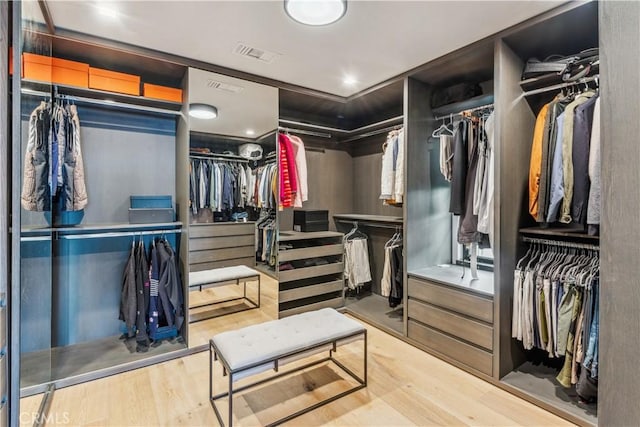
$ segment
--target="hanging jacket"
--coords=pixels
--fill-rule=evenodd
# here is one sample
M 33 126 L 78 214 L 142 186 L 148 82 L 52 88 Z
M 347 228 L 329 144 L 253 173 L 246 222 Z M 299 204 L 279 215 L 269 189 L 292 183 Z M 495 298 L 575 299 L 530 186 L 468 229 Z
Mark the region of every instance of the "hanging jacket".
M 80 123 L 75 105 L 64 108 L 57 105 L 51 106 L 43 101 L 30 115 L 28 139 L 25 158 L 21 199 L 22 206 L 27 210 L 34 211 L 51 211 L 51 196 L 59 193 L 62 198 L 64 210 L 69 211 L 82 210 L 86 205 L 88 200 L 84 175 L 84 166 L 82 156 L 80 140 Z
M 123 276 L 122 283 L 119 320 L 124 321 L 126 326 L 127 336 L 131 337 L 135 336 L 135 332 L 137 313 L 136 291 L 135 248 L 132 246 L 126 265 Z
M 150 269 L 149 273 L 150 281 L 150 299 L 148 315 L 148 324 L 149 334 L 151 337 L 155 337 L 158 331 L 159 323 L 159 316 L 161 305 L 159 295 L 159 265 L 155 242 L 153 242 L 150 257 Z
M 182 284 L 175 254 L 171 246 L 166 240 L 162 240 L 156 245 L 160 267 L 159 284 L 158 282 L 159 291 L 162 301 L 164 313 L 170 326 L 174 325 L 179 331 L 183 324 L 184 320 Z
M 465 202 L 466 177 L 468 169 L 468 156 L 467 139 L 468 137 L 467 124 L 464 120 L 459 123 L 455 134 L 453 166 L 451 185 L 451 195 L 449 212 L 459 216 L 463 213 Z
M 149 306 L 150 291 L 149 268 L 145 248 L 143 242 L 139 242 L 136 247 L 135 256 L 135 277 L 137 304 L 136 321 L 136 326 L 137 330 L 136 339 L 138 343 L 148 345 L 147 322 L 147 317 Z

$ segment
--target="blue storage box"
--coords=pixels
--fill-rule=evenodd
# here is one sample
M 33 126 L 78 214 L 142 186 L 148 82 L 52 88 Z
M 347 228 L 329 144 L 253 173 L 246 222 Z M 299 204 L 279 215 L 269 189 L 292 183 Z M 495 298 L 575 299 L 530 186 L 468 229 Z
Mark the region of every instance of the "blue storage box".
M 173 207 L 171 195 L 131 195 L 130 198 L 130 208 L 135 209 L 162 208 L 169 208 L 169 209 Z

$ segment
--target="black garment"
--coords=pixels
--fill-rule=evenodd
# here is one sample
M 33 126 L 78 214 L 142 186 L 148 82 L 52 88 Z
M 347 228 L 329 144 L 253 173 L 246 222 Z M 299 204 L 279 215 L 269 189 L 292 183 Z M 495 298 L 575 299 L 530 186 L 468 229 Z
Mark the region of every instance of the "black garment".
M 391 290 L 388 299 L 390 307 L 395 307 L 402 303 L 403 295 L 403 260 L 402 256 L 403 246 L 400 245 L 393 248 L 391 252 Z
M 546 222 L 548 214 L 551 195 L 551 176 L 555 152 L 558 129 L 556 118 L 565 111 L 566 105 L 574 99 L 558 96 L 552 101 L 546 117 L 545 130 L 545 134 L 543 134 L 542 165 L 540 181 L 539 206 L 537 222 Z
M 478 216 L 473 214 L 473 207 L 474 191 L 478 161 L 478 138 L 482 137 L 483 131 L 476 126 L 473 127 L 473 136 L 470 148 L 470 162 L 468 171 L 466 177 L 465 200 L 462 211 L 458 233 L 458 243 L 465 244 L 482 241 L 482 235 L 477 230 Z
M 458 128 L 455 134 L 454 147 L 453 169 L 451 183 L 451 195 L 449 212 L 460 216 L 463 212 L 465 201 L 465 190 L 468 167 L 467 131 L 467 124 L 464 120 L 459 123 Z
M 49 138 L 51 119 L 50 107 L 39 111 L 36 125 L 37 129 L 37 144 L 34 153 L 33 163 L 35 171 L 35 189 L 36 211 L 51 211 L 51 193 L 49 183 Z
M 71 120 L 68 118 L 58 126 L 64 126 L 65 129 L 66 141 L 58 141 L 58 150 L 63 149 L 62 178 L 63 180 L 60 193 L 62 199 L 66 210 L 70 211 L 74 209 L 74 176 L 76 165 L 75 144 L 73 136 L 73 128 Z M 65 117 L 69 115 L 68 111 Z
M 137 311 L 136 292 L 136 288 L 135 253 L 135 248 L 132 246 L 129 257 L 127 261 L 123 276 L 120 304 L 119 320 L 124 321 L 126 326 L 126 333 L 129 338 L 135 336 L 136 315 Z
M 149 339 L 147 331 L 147 317 L 149 309 L 150 293 L 150 287 L 149 266 L 143 241 L 137 244 L 135 255 L 135 277 L 137 304 L 137 309 L 136 326 L 137 330 L 136 339 L 138 343 L 138 351 L 145 351 L 149 344 Z
M 571 213 L 572 221 L 578 224 L 586 224 L 587 209 L 589 196 L 590 182 L 588 171 L 591 133 L 595 103 L 598 96 L 593 96 L 586 102 L 575 108 L 574 120 L 572 158 L 574 177 L 574 184 Z
M 156 245 L 158 253 L 160 268 L 159 285 L 159 293 L 165 315 L 169 326 L 175 326 L 178 331 L 182 328 L 184 317 L 182 287 L 182 283 L 175 254 L 171 246 L 166 240 L 158 241 Z

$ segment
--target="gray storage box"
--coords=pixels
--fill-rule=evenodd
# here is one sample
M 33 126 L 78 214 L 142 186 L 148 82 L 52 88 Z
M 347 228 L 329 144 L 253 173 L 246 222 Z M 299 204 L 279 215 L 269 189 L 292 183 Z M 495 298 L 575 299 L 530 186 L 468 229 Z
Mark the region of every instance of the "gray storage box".
M 157 223 L 166 223 L 175 221 L 175 213 L 173 208 L 143 208 L 135 209 L 129 208 L 129 223 L 134 224 Z

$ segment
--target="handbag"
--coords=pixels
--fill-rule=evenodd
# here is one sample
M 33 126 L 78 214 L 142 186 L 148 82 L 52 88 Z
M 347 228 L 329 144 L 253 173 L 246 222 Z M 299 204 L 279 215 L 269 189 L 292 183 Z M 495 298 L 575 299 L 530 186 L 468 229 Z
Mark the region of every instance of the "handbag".
M 599 52 L 598 48 L 590 48 L 582 51 L 576 54 L 567 56 L 557 55 L 552 55 L 541 61 L 536 58 L 531 58 L 526 62 L 522 77 L 523 80 L 549 74 L 554 74 L 561 75 L 563 81 L 568 82 L 575 81 L 589 74 L 594 67 L 599 65 Z

